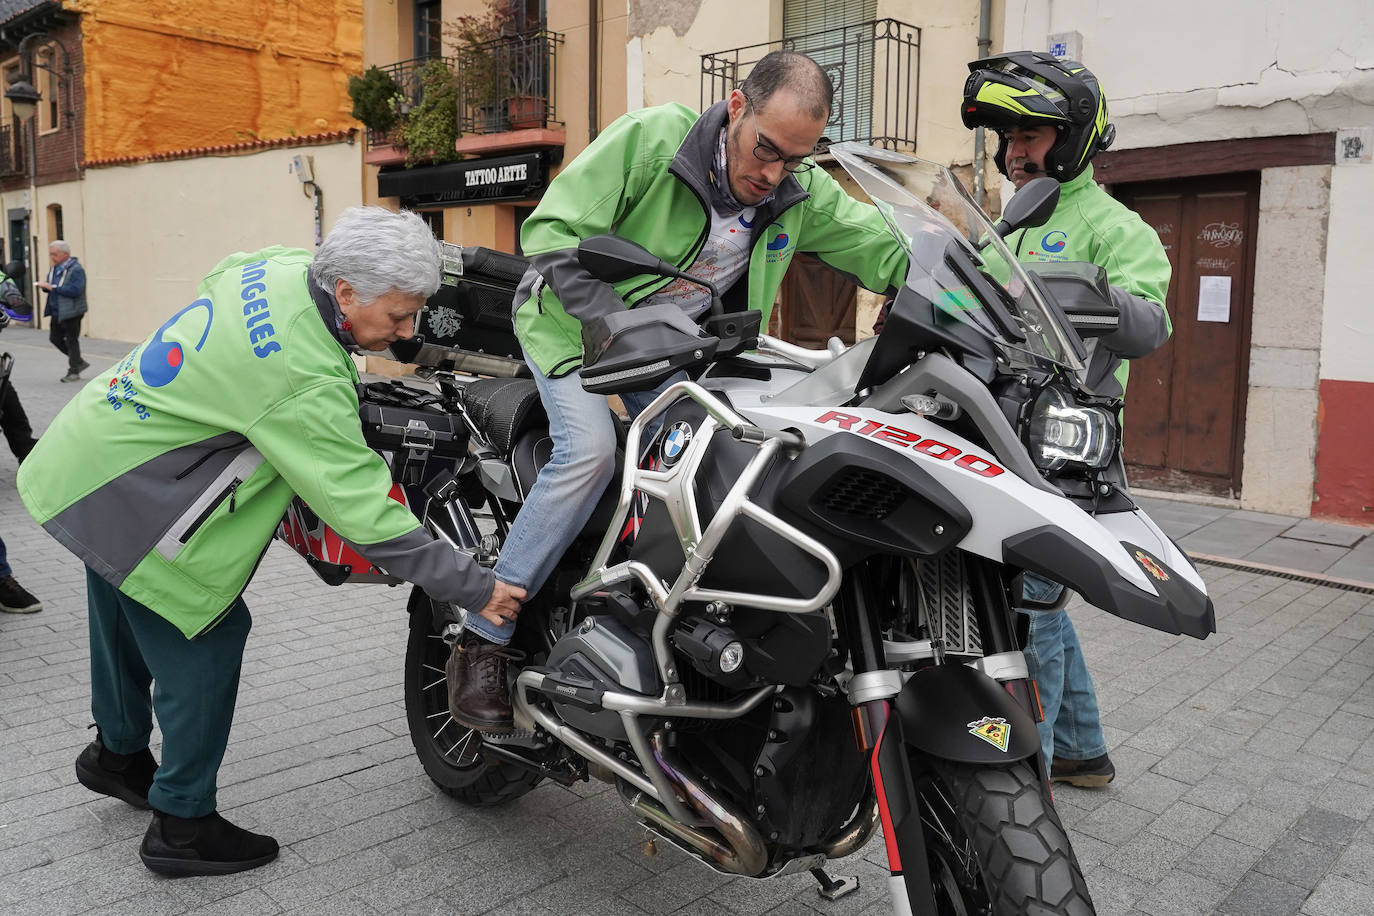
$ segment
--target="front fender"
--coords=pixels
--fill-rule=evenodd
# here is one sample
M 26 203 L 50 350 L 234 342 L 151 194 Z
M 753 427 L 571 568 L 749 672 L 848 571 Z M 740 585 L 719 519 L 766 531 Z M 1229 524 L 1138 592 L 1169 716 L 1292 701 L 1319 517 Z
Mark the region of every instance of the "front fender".
M 1035 723 L 1000 683 L 976 670 L 960 664 L 946 664 L 923 669 L 913 674 L 904 687 L 895 704 L 906 743 L 921 753 L 946 760 L 974 764 L 1003 764 L 1032 757 L 1040 752 L 1040 739 Z

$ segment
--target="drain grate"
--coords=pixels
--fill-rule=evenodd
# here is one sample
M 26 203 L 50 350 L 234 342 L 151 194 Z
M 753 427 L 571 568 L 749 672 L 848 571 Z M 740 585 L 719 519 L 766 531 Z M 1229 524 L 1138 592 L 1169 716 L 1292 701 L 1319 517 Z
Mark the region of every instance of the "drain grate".
M 1220 557 L 1205 554 L 1189 552 L 1189 556 L 1197 563 L 1218 567 L 1267 575 L 1290 580 L 1329 587 L 1364 594 L 1374 594 L 1374 584 L 1315 573 Z

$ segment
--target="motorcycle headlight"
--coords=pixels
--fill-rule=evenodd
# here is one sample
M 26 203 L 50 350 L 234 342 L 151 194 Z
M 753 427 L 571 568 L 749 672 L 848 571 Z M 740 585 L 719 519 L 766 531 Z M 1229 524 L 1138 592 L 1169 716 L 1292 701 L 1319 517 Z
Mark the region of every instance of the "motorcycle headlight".
M 1102 468 L 1112 460 L 1117 442 L 1117 426 L 1114 416 L 1102 408 L 1077 406 L 1067 391 L 1052 385 L 1044 388 L 1033 407 L 1028 430 L 1028 444 L 1033 462 L 1043 470 L 1059 470 L 1071 462 L 1091 468 Z

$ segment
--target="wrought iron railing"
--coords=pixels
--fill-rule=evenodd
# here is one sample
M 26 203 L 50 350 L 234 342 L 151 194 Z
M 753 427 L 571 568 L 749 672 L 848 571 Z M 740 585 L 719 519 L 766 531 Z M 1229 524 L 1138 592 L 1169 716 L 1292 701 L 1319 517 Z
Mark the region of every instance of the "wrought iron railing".
M 0 125 L 0 176 L 20 175 L 25 174 L 26 162 L 24 151 L 25 136 L 22 128 L 16 125 Z
M 457 117 L 460 135 L 483 134 L 557 125 L 556 97 L 557 48 L 564 41 L 561 34 L 544 29 L 488 42 L 459 52 Z
M 391 76 L 398 88 L 400 99 L 401 116 L 410 109 L 418 105 L 423 97 L 422 70 L 432 62 L 438 62 L 453 71 L 456 64 L 455 57 L 427 57 L 397 62 L 379 69 Z M 367 149 L 371 150 L 392 145 L 392 138 L 390 132 L 377 130 L 369 128 L 367 132 Z
M 700 100 L 702 108 L 726 98 L 765 54 L 775 50 L 799 51 L 812 57 L 829 74 L 836 89 L 831 117 L 818 148 L 823 149 L 833 142 L 852 141 L 868 142 L 893 149 L 915 150 L 919 93 L 920 28 L 892 19 L 883 19 L 702 55 Z

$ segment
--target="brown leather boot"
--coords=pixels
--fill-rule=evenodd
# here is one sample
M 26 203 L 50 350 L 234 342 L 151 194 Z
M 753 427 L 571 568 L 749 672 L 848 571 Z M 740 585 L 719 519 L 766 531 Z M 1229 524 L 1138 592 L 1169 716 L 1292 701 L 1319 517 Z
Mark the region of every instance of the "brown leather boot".
M 453 647 L 446 669 L 450 712 L 457 723 L 481 731 L 495 732 L 510 731 L 513 727 L 513 713 L 507 686 L 507 662 L 523 660 L 524 653 L 490 642 L 470 633 L 465 633 Z

